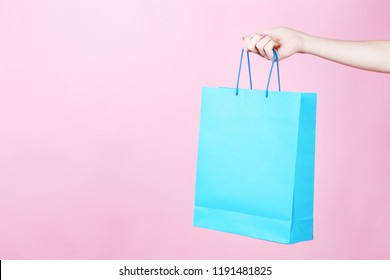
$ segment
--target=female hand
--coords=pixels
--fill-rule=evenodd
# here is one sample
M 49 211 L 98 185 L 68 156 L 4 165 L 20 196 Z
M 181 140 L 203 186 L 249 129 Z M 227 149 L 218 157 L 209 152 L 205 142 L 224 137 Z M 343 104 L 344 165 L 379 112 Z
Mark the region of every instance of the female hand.
M 271 60 L 273 56 L 273 48 L 277 51 L 280 60 L 288 57 L 296 53 L 303 52 L 304 38 L 305 34 L 301 32 L 288 28 L 275 28 L 261 31 L 254 34 L 243 37 L 244 49 L 247 51 L 252 52 L 261 56 L 269 60 Z
M 338 40 L 318 37 L 289 28 L 275 28 L 264 30 L 254 34 L 242 37 L 245 50 L 259 55 L 269 60 L 273 59 L 273 49 L 277 50 L 280 61 L 296 53 L 305 53 L 310 54 L 339 63 L 353 67 L 377 72 L 390 73 L 390 40 L 362 41 L 354 41 Z

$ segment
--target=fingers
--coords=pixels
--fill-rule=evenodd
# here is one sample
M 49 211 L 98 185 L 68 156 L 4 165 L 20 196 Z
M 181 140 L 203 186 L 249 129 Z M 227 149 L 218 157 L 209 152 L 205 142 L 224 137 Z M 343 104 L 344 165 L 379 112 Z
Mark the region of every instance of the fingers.
M 249 51 L 247 47 L 248 44 L 251 38 L 251 36 L 249 35 L 247 36 L 242 37 L 243 40 L 243 44 L 244 50 L 248 52 Z
M 272 59 L 273 53 L 272 55 L 272 51 L 274 44 L 270 37 L 268 36 L 264 36 L 256 45 L 256 47 L 258 50 L 261 56 L 269 60 Z M 269 57 L 268 54 L 271 53 L 271 54 Z
M 243 37 L 244 49 L 251 52 L 255 53 L 269 60 L 271 60 L 273 56 L 273 49 L 277 44 L 273 41 L 271 37 L 267 35 L 257 34 L 257 33 L 250 36 L 247 36 Z
M 263 35 L 258 34 L 254 34 L 252 35 L 251 35 L 249 40 L 246 46 L 248 51 L 261 55 L 260 51 L 257 49 L 257 45 L 259 41 L 263 38 Z

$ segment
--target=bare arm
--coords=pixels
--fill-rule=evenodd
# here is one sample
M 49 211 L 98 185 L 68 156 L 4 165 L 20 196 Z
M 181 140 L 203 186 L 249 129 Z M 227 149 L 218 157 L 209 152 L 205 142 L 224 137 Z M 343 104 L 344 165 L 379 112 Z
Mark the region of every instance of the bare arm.
M 296 53 L 305 53 L 314 55 L 336 62 L 346 65 L 366 70 L 388 73 L 390 73 L 390 41 L 347 41 L 330 39 L 318 37 L 295 30 L 287 28 L 276 28 L 265 30 L 250 36 L 243 37 L 244 45 L 245 49 L 260 55 L 265 58 L 272 59 L 272 49 L 274 48 L 278 51 L 280 59 L 286 58 Z

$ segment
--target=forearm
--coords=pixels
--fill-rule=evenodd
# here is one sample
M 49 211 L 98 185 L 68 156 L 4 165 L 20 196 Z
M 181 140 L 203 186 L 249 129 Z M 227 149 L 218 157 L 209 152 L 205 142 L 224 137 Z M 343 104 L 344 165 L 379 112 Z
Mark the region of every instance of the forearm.
M 381 72 L 390 73 L 390 41 L 345 41 L 322 38 L 313 36 L 306 34 L 301 34 L 303 40 L 302 49 L 302 53 L 306 53 L 314 55 L 336 62 L 346 65 L 362 69 Z

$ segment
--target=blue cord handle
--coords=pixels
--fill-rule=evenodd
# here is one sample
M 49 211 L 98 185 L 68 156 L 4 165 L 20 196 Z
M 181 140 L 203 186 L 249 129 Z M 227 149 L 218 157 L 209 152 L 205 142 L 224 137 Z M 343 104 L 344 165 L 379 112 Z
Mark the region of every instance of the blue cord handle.
M 276 59 L 277 68 L 278 82 L 278 86 L 279 92 L 281 91 L 280 80 L 279 66 L 279 62 L 278 55 L 275 49 L 273 49 L 273 55 L 271 67 L 270 71 L 266 88 L 266 97 L 268 97 L 268 91 L 271 77 L 273 68 Z
M 240 76 L 242 64 L 243 57 L 244 51 L 243 47 L 242 49 L 240 59 L 240 61 L 238 73 L 238 77 L 236 87 L 236 95 L 238 95 L 238 90 L 239 86 Z M 252 89 L 252 78 L 250 65 L 249 52 L 247 52 L 248 69 L 250 84 L 250 89 Z
M 271 77 L 273 68 L 275 61 L 276 61 L 277 68 L 278 82 L 278 88 L 280 92 L 281 90 L 280 81 L 279 62 L 278 55 L 275 49 L 273 49 L 273 53 L 274 55 L 272 59 L 272 62 L 270 71 L 266 88 L 266 97 L 268 97 L 268 91 Z M 242 49 L 241 52 L 239 68 L 238 73 L 238 77 L 236 86 L 236 90 L 235 92 L 237 96 L 238 94 L 240 77 L 242 64 L 244 49 Z M 248 69 L 250 84 L 250 89 L 252 89 L 252 78 L 250 65 L 249 52 L 247 52 Z

